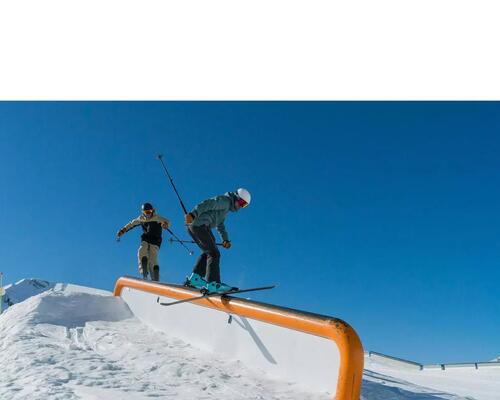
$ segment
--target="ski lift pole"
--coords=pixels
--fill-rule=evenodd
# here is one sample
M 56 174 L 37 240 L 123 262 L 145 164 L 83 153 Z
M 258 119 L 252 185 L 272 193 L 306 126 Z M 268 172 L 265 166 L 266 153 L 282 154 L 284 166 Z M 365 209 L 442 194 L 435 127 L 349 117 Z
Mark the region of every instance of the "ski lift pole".
M 189 213 L 188 212 L 177 190 L 172 178 L 169 173 L 163 161 L 163 156 L 162 154 L 158 154 L 157 157 L 160 161 L 164 169 L 177 196 L 181 206 L 183 210 L 185 215 Z
M 167 228 L 167 230 L 176 240 L 178 242 L 188 251 L 189 255 L 193 255 L 195 253 L 189 249 L 184 243 L 184 241 L 180 240 L 173 232 L 171 229 Z M 173 240 L 172 238 L 168 239 L 172 242 Z

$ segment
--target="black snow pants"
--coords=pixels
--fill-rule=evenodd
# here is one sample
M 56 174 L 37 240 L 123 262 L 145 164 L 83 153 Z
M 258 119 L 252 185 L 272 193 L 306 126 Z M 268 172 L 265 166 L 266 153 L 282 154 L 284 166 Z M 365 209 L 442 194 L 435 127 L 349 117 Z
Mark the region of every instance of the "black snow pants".
M 188 225 L 188 232 L 193 239 L 203 252 L 198 258 L 192 272 L 196 273 L 209 282 L 215 281 L 220 283 L 220 269 L 219 265 L 220 261 L 220 253 L 217 247 L 214 235 L 209 227 L 205 225 L 201 226 L 196 226 Z

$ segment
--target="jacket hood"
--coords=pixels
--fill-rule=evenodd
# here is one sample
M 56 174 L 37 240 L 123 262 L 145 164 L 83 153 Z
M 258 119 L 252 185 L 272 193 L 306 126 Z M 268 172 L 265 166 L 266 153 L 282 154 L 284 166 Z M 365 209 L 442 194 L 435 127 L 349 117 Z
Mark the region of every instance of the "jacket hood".
M 238 200 L 238 197 L 236 193 L 234 192 L 228 192 L 224 195 L 230 197 L 231 201 L 230 206 L 230 211 L 233 212 L 237 211 L 235 205 L 236 200 Z

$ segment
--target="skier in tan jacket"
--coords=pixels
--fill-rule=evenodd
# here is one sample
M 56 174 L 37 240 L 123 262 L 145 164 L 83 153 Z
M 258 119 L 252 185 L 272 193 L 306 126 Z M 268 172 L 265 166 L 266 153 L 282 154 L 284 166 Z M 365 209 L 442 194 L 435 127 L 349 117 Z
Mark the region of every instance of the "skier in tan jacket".
M 138 257 L 139 271 L 146 280 L 149 272 L 152 281 L 159 281 L 160 277 L 159 272 L 158 254 L 162 241 L 162 229 L 168 229 L 171 225 L 169 220 L 157 214 L 151 203 L 144 203 L 142 206 L 142 214 L 137 218 L 131 221 L 118 231 L 117 236 L 119 238 L 128 231 L 137 226 L 141 225 L 143 232 L 141 236 L 141 244 L 138 250 Z

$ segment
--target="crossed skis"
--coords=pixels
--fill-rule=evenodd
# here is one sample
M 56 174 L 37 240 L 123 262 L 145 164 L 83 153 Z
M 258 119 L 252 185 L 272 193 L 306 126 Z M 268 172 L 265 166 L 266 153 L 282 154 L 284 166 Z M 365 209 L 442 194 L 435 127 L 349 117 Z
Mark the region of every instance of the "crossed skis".
M 156 302 L 163 306 L 169 306 L 182 303 L 189 302 L 201 299 L 209 298 L 210 297 L 221 296 L 221 297 L 229 295 L 242 293 L 254 291 L 268 290 L 272 289 L 276 287 L 276 285 L 267 286 L 245 289 L 234 289 L 224 292 L 220 293 L 216 292 L 202 294 L 202 295 L 191 298 L 179 300 L 171 302 L 160 302 L 159 296 Z

